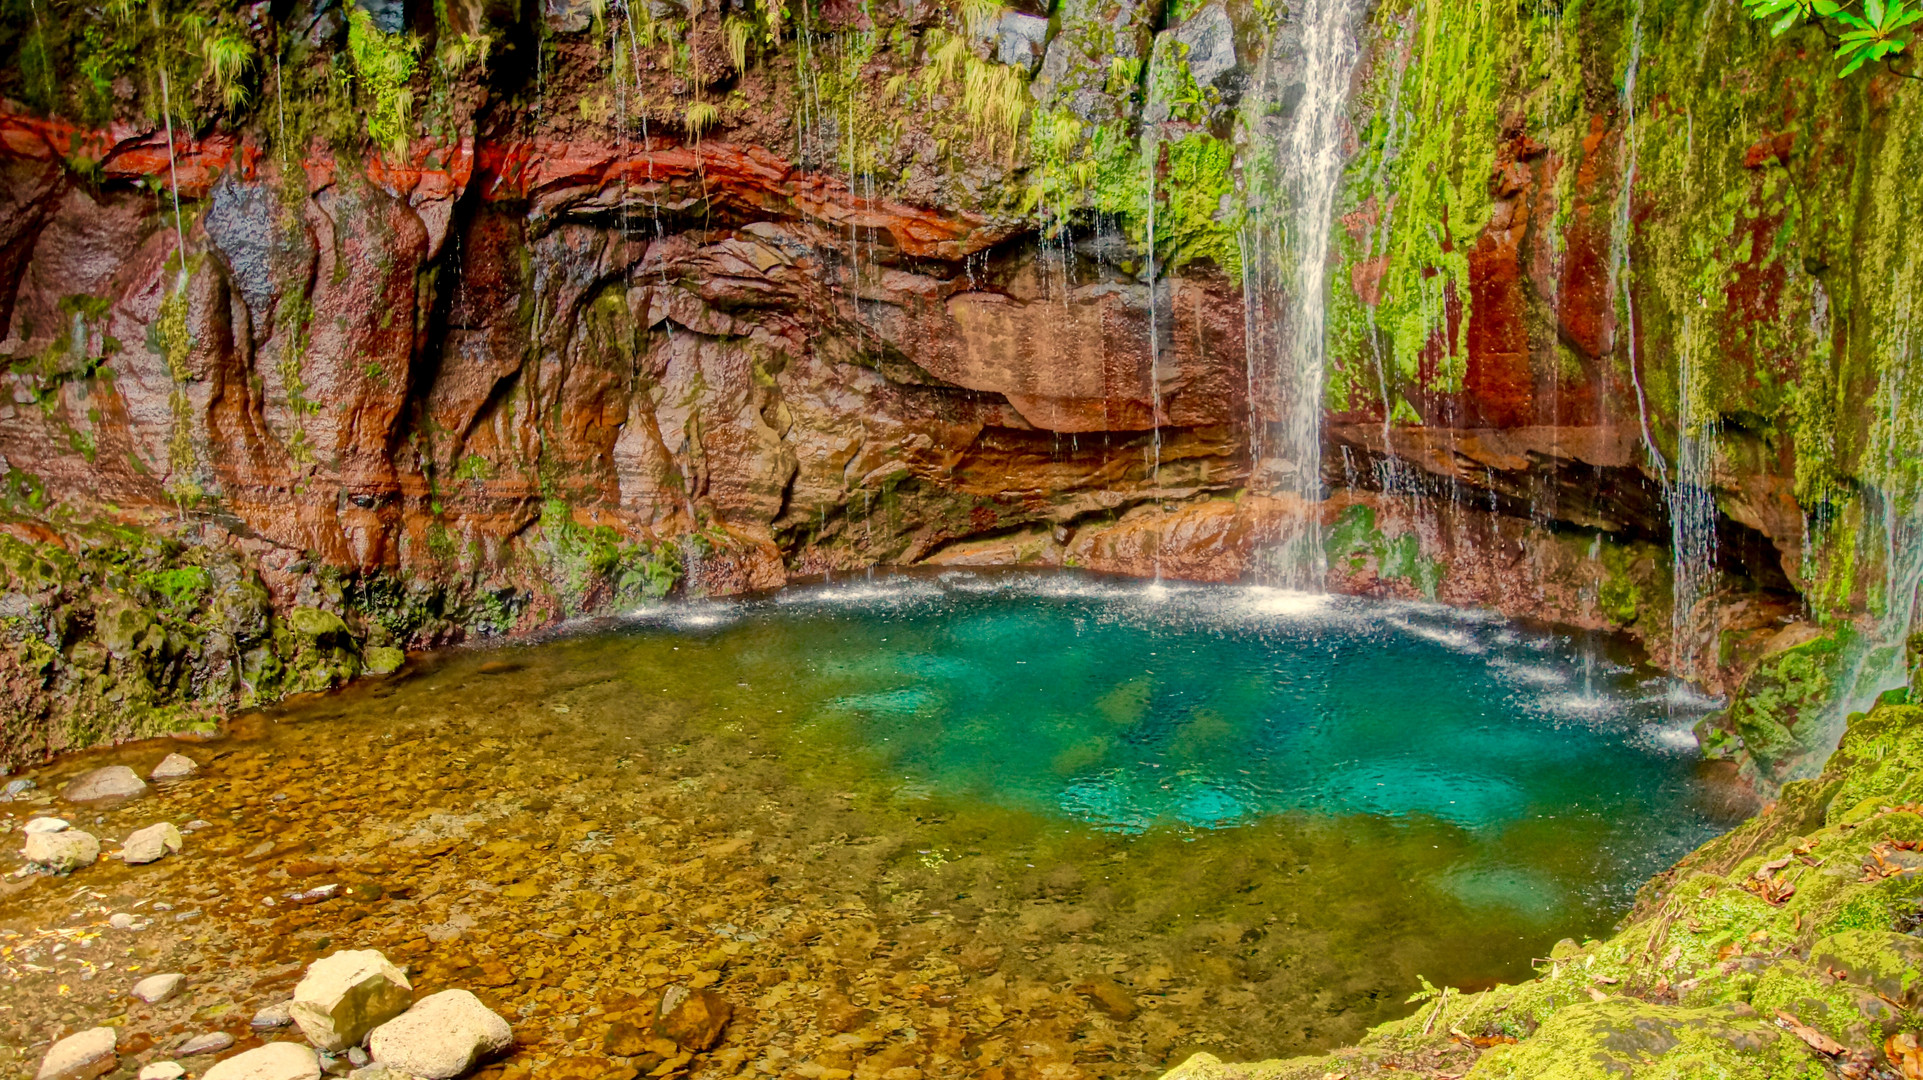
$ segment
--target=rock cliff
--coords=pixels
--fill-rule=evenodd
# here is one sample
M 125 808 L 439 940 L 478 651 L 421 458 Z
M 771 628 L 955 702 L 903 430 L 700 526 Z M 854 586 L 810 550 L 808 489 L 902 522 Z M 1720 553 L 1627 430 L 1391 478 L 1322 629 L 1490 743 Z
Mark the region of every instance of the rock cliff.
M 1833 650 L 1909 617 L 1917 394 L 1908 326 L 1919 242 L 1902 226 L 1919 162 L 1918 92 L 1887 73 L 1835 80 L 1818 40 L 1771 39 L 1728 5 L 1548 4 L 1500 11 L 1462 0 L 1396 0 L 1347 13 L 1361 59 L 1347 83 L 1318 462 L 1327 498 L 1303 500 L 1265 482 L 1296 358 L 1271 351 L 1287 288 L 1250 269 L 1279 246 L 1276 141 L 1313 78 L 1298 12 L 1265 4 L 1068 0 L 1055 11 L 981 4 L 450 2 L 283 0 L 235 9 L 180 0 L 7 8 L 0 124 L 0 449 L 4 755 L 203 722 L 222 710 L 391 666 L 395 650 L 536 627 L 677 589 L 725 593 L 874 565 L 1021 563 L 1220 580 L 1261 573 L 1268 544 L 1308 521 L 1332 587 L 1481 606 L 1641 637 L 1657 659 L 1719 692 L 1818 634 Z M 1708 734 L 1729 750 L 1768 743 L 1767 768 L 1828 748 L 1838 729 L 1779 706 L 1778 694 Z

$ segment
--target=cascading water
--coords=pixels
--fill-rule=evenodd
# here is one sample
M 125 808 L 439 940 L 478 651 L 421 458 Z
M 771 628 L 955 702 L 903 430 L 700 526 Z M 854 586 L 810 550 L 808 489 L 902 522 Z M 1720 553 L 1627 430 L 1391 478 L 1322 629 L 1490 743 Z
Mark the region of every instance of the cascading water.
M 1716 571 L 1716 504 L 1712 486 L 1717 427 L 1713 414 L 1707 414 L 1697 383 L 1698 371 L 1686 316 L 1679 359 L 1678 440 L 1673 480 L 1667 490 L 1671 522 L 1672 558 L 1671 672 L 1683 681 L 1699 681 L 1704 674 L 1696 661 L 1708 650 L 1715 623 L 1704 609 L 1711 595 Z
M 1271 556 L 1271 574 L 1279 585 L 1319 590 L 1326 565 L 1320 536 L 1321 448 L 1328 266 L 1336 196 L 1346 161 L 1349 92 L 1359 53 L 1355 27 L 1367 6 L 1365 0 L 1308 0 L 1291 15 L 1293 48 L 1271 50 L 1261 91 L 1253 96 L 1258 122 L 1252 126 L 1261 160 L 1256 171 L 1263 182 L 1250 198 L 1258 221 L 1245 279 L 1249 305 L 1263 312 L 1248 343 L 1252 385 L 1273 396 L 1277 406 L 1252 434 L 1257 482 L 1293 505 L 1292 517 Z

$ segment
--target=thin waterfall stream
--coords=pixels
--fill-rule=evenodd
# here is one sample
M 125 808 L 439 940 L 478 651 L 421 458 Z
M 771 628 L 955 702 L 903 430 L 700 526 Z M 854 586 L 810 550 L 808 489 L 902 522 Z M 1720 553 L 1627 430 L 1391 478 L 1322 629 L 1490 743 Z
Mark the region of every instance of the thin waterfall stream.
M 1245 292 L 1267 321 L 1249 340 L 1251 381 L 1275 396 L 1276 404 L 1264 412 L 1262 429 L 1253 436 L 1255 468 L 1263 486 L 1292 504 L 1285 533 L 1269 556 L 1268 574 L 1277 584 L 1313 590 L 1323 587 L 1324 565 L 1320 523 L 1323 391 L 1326 354 L 1328 273 L 1336 196 L 1343 179 L 1350 87 L 1360 53 L 1355 32 L 1366 5 L 1360 0 L 1309 0 L 1290 14 L 1297 40 L 1283 54 L 1271 55 L 1256 109 L 1261 116 L 1283 99 L 1295 98 L 1284 120 L 1259 122 L 1252 152 L 1268 158 L 1254 167 L 1266 183 L 1253 198 L 1260 236 L 1254 258 L 1249 259 Z

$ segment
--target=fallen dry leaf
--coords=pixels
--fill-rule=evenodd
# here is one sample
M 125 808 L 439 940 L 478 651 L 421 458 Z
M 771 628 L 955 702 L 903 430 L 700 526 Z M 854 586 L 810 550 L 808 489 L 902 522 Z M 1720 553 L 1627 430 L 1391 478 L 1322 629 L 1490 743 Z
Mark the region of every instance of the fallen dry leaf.
M 1840 1043 L 1823 1033 L 1806 1025 L 1786 1011 L 1778 1010 L 1776 1014 L 1778 1024 L 1798 1037 L 1813 1049 L 1825 1055 L 1835 1056 L 1844 1052 L 1846 1048 Z

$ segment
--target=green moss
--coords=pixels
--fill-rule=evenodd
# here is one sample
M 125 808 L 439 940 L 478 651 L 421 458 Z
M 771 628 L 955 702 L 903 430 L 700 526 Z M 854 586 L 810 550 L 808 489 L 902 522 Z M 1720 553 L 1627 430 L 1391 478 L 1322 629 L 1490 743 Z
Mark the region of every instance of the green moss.
M 1820 748 L 1819 742 L 1831 734 L 1812 721 L 1833 703 L 1833 679 L 1849 632 L 1837 629 L 1764 657 L 1747 676 L 1718 724 L 1737 735 L 1748 754 L 1767 770 Z
M 1375 508 L 1358 504 L 1345 508 L 1325 534 L 1324 543 L 1328 566 L 1345 565 L 1352 572 L 1371 568 L 1383 580 L 1406 582 L 1423 596 L 1433 600 L 1445 575 L 1441 563 L 1423 554 L 1419 535 L 1408 530 L 1390 536 L 1378 527 Z
M 1533 1038 L 1512 1046 L 1498 1046 L 1480 1060 L 1467 1076 L 1476 1080 L 1619 1080 L 1624 1076 L 1669 1080 L 1820 1080 L 1831 1075 L 1821 1059 L 1798 1040 L 1757 1017 L 1728 1006 L 1697 1009 L 1665 1008 L 1623 998 L 1583 1004 L 1559 1011 Z

